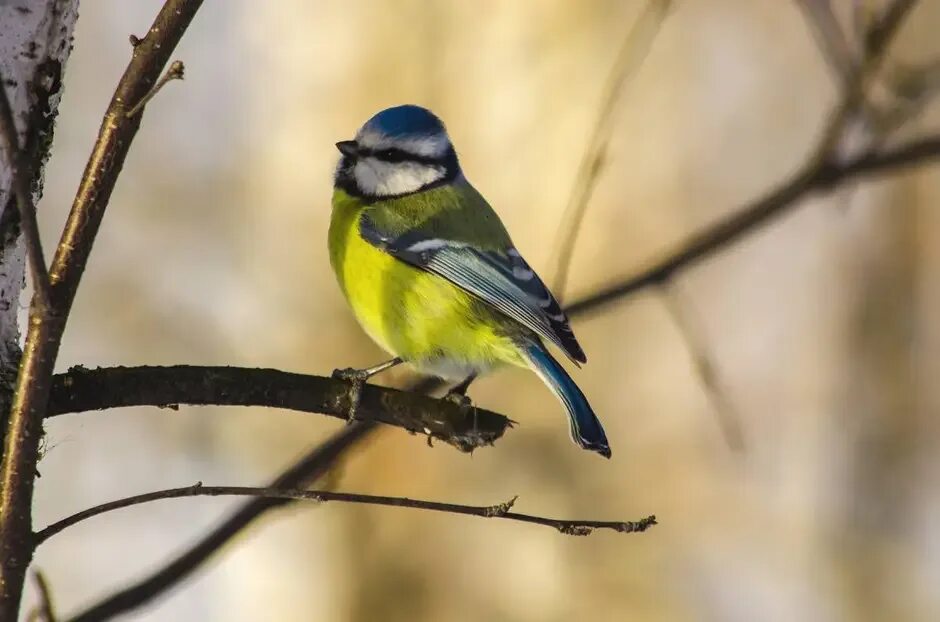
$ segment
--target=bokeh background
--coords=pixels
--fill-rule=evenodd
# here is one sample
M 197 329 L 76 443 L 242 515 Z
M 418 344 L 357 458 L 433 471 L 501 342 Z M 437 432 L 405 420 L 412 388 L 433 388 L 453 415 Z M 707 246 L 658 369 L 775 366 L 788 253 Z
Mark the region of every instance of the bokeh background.
M 508 370 L 483 379 L 470 391 L 475 401 L 521 422 L 502 442 L 468 456 L 388 428 L 354 453 L 331 478 L 339 489 L 487 505 L 519 494 L 519 511 L 561 517 L 626 520 L 655 513 L 662 524 L 645 534 L 566 537 L 546 528 L 414 511 L 338 505 L 296 507 L 270 515 L 239 537 L 192 580 L 131 618 L 147 620 L 507 620 L 793 621 L 940 619 L 940 227 L 940 172 L 935 168 L 859 184 L 819 198 L 678 278 L 674 289 L 716 369 L 727 410 L 739 419 L 745 449 L 730 449 L 684 338 L 660 293 L 648 290 L 574 323 L 591 363 L 575 375 L 605 423 L 615 453 L 609 462 L 572 446 L 560 406 L 531 373 Z M 497 209 L 532 265 L 551 278 L 558 229 L 616 51 L 644 5 L 638 1 L 447 1 L 207 1 L 174 57 L 186 61 L 186 82 L 172 83 L 151 103 L 102 227 L 68 329 L 59 365 L 231 364 L 327 374 L 335 367 L 371 365 L 382 357 L 347 312 L 329 269 L 325 244 L 336 143 L 380 108 L 409 101 L 432 107 L 447 123 L 469 177 Z M 628 276 L 701 227 L 766 191 L 803 162 L 839 93 L 795 3 L 778 0 L 679 0 L 618 104 L 609 153 L 574 254 L 566 297 L 571 299 Z M 38 525 L 119 496 L 192 483 L 253 485 L 263 483 L 342 424 L 322 417 L 272 410 L 185 407 L 171 411 L 133 408 L 51 420 L 36 498 Z M 59 611 L 74 612 L 168 559 L 241 502 L 236 499 L 186 499 L 142 506 L 94 519 L 57 536 L 39 549 L 35 565 L 47 573 Z M 40 215 L 47 247 L 57 238 L 108 100 L 129 56 L 128 33 L 144 34 L 160 1 L 98 0 L 82 4 Z M 893 59 L 912 63 L 937 57 L 940 4 L 924 1 L 899 36 Z M 940 125 L 940 110 L 926 114 L 920 130 Z M 401 384 L 412 377 L 396 371 L 380 381 Z

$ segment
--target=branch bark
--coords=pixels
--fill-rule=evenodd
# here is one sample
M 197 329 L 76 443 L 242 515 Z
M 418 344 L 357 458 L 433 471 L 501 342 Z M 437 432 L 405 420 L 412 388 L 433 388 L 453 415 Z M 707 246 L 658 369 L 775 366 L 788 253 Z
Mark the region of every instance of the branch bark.
M 320 414 L 346 419 L 350 410 L 350 385 L 342 380 L 296 374 L 270 369 L 253 369 L 230 367 L 171 366 L 167 367 L 117 367 L 92 370 L 76 367 L 54 377 L 47 416 L 128 406 L 173 406 L 177 404 L 207 405 L 266 406 Z M 356 417 L 399 427 L 444 441 L 464 451 L 491 444 L 503 435 L 512 422 L 502 415 L 472 406 L 465 408 L 447 400 L 437 400 L 420 395 L 367 384 L 363 387 L 356 409 Z
M 636 521 L 606 521 L 567 519 L 556 519 L 512 512 L 517 497 L 499 504 L 488 506 L 473 506 L 398 497 L 317 490 L 282 490 L 260 487 L 222 486 L 204 486 L 201 482 L 192 486 L 162 490 L 128 497 L 89 508 L 54 523 L 36 533 L 37 544 L 84 520 L 113 511 L 159 500 L 203 496 L 246 496 L 268 499 L 323 502 L 340 502 L 416 509 L 488 518 L 497 518 L 551 527 L 566 535 L 588 535 L 600 529 L 624 533 L 642 532 L 657 524 L 656 517 L 651 515 Z
M 51 290 L 49 307 L 33 303 L 30 314 L 29 328 L 7 426 L 0 472 L 0 619 L 13 620 L 17 617 L 26 569 L 32 557 L 31 505 L 38 452 L 54 366 L 66 321 L 103 215 L 131 144 L 140 124 L 141 113 L 127 119 L 126 112 L 146 95 L 158 79 L 170 55 L 201 4 L 201 0 L 167 0 L 145 38 L 134 48 L 131 60 L 117 87 L 104 118 L 97 140 L 86 168 L 49 272 Z

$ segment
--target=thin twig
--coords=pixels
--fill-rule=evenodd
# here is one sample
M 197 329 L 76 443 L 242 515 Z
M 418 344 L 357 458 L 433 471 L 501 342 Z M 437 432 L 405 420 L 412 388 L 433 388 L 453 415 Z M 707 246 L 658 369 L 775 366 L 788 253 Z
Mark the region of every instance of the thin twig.
M 646 57 L 672 4 L 672 0 L 649 0 L 640 16 L 626 35 L 605 83 L 599 110 L 558 230 L 557 256 L 555 273 L 551 288 L 558 300 L 563 301 L 573 252 L 586 211 L 604 164 L 617 108 L 626 82 L 639 69 Z
M 480 517 L 505 519 L 552 527 L 566 535 L 587 535 L 598 529 L 605 529 L 624 533 L 641 532 L 656 524 L 656 516 L 649 516 L 637 521 L 608 521 L 557 519 L 511 512 L 517 497 L 496 505 L 486 506 L 473 506 L 398 497 L 317 490 L 280 490 L 262 487 L 206 486 L 198 483 L 193 486 L 163 490 L 129 497 L 96 506 L 79 512 L 54 523 L 36 533 L 36 540 L 40 544 L 65 529 L 89 518 L 120 509 L 164 499 L 201 496 L 247 496 L 270 499 L 325 502 L 335 501 L 349 503 L 408 508 Z
M 105 620 L 140 607 L 188 577 L 209 558 L 260 516 L 269 510 L 283 505 L 289 501 L 254 497 L 183 553 L 145 578 L 113 593 L 73 618 L 69 622 L 88 622 Z M 375 423 L 358 421 L 345 427 L 324 443 L 310 451 L 271 482 L 269 488 L 277 490 L 301 489 L 326 474 L 340 457 L 368 437 L 377 427 Z
M 861 59 L 855 65 L 855 71 L 845 81 L 841 102 L 830 116 L 830 120 L 812 159 L 821 166 L 830 161 L 843 159 L 840 151 L 846 135 L 856 120 L 867 116 L 869 107 L 868 94 L 869 87 L 880 71 L 885 60 L 887 51 L 908 14 L 916 6 L 917 0 L 895 0 L 870 26 L 863 36 Z
M 664 282 L 678 272 L 698 263 L 729 246 L 757 228 L 765 225 L 796 208 L 801 200 L 817 192 L 828 192 L 840 184 L 862 177 L 882 175 L 901 169 L 927 164 L 940 158 L 940 136 L 932 136 L 873 153 L 864 153 L 840 165 L 813 163 L 802 169 L 762 198 L 695 234 L 661 259 L 627 279 L 579 299 L 565 308 L 570 318 L 593 313 L 605 306 L 648 287 Z
M 33 574 L 40 600 L 39 604 L 31 611 L 27 617 L 27 622 L 56 622 L 57 619 L 54 612 L 54 607 L 52 602 L 51 591 L 44 575 L 41 571 L 37 570 Z
M 876 111 L 873 121 L 879 140 L 885 141 L 904 126 L 919 116 L 940 91 L 940 60 L 935 60 L 916 66 L 904 66 L 896 69 L 892 85 L 893 94 L 895 99 L 893 108 L 885 111 Z
M 670 281 L 660 289 L 664 304 L 685 342 L 697 374 L 708 397 L 723 437 L 728 446 L 734 451 L 741 452 L 745 450 L 744 437 L 741 424 L 741 417 L 720 381 L 717 370 L 705 340 L 701 326 L 694 314 L 688 301 L 683 299 L 676 282 Z
M 289 373 L 277 370 L 228 367 L 204 367 L 179 365 L 166 367 L 122 367 L 91 369 L 76 367 L 54 377 L 47 416 L 111 408 L 143 405 L 164 407 L 179 404 L 208 405 L 265 406 L 327 415 L 346 420 L 350 406 L 350 384 L 338 379 Z M 494 443 L 511 425 L 511 421 L 502 415 L 472 406 L 468 409 L 448 400 L 438 400 L 408 392 L 367 384 L 362 387 L 356 417 L 391 425 L 439 439 L 467 452 Z
M 184 80 L 185 67 L 182 61 L 176 60 L 170 66 L 163 75 L 141 100 L 126 113 L 126 118 L 131 118 L 141 111 L 148 102 L 162 89 L 164 85 L 173 80 Z
M 811 32 L 834 76 L 843 87 L 847 85 L 852 76 L 857 70 L 856 58 L 845 32 L 836 16 L 832 6 L 832 0 L 797 0 L 796 3 L 803 12 L 811 27 Z
M 20 146 L 11 106 L 4 86 L 5 82 L 2 74 L 0 74 L 0 145 L 5 153 L 12 175 L 12 184 L 20 217 L 21 229 L 24 235 L 33 281 L 34 290 L 39 304 L 38 308 L 46 313 L 50 308 L 51 293 L 49 276 L 42 248 L 38 227 L 36 210 L 29 186 L 31 175 L 27 161 Z
M 894 0 L 869 27 L 864 38 L 864 49 L 865 63 L 869 65 L 876 64 L 890 45 L 904 21 L 917 4 L 919 0 Z
M 17 616 L 27 567 L 32 557 L 33 547 L 31 527 L 33 489 L 42 431 L 42 421 L 46 411 L 53 372 L 66 321 L 106 208 L 143 115 L 126 118 L 128 102 L 137 102 L 151 89 L 203 0 L 166 0 L 148 34 L 133 51 L 132 58 L 116 89 L 105 115 L 49 271 L 52 309 L 47 313 L 37 304 L 31 309 L 28 332 L 8 420 L 0 469 L 0 620 L 14 620 Z

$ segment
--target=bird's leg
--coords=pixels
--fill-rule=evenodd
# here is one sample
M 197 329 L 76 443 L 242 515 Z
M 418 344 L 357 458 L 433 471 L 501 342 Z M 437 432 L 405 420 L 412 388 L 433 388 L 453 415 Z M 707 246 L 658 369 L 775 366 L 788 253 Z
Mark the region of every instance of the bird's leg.
M 477 373 L 470 373 L 463 381 L 451 388 L 445 396 L 444 399 L 457 405 L 464 414 L 471 409 L 472 405 L 470 398 L 465 394 L 471 384 L 477 377 Z M 473 435 L 476 436 L 477 430 L 477 411 L 473 407 Z
M 333 378 L 344 380 L 350 383 L 348 395 L 349 399 L 348 421 L 351 422 L 356 419 L 356 412 L 360 400 L 362 388 L 368 379 L 373 376 L 389 369 L 404 362 L 400 357 L 396 357 L 389 360 L 369 368 L 361 369 L 346 368 L 334 370 L 332 374 Z
M 477 374 L 472 372 L 469 376 L 449 390 L 445 397 L 449 401 L 453 402 L 459 406 L 469 406 L 471 402 L 466 394 L 468 389 L 472 382 L 476 379 Z

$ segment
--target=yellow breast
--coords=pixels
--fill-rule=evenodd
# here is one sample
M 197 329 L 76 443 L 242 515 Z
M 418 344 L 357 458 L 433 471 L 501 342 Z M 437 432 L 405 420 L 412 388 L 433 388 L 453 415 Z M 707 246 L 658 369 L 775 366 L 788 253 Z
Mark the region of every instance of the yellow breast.
M 459 376 L 465 367 L 484 370 L 501 362 L 521 364 L 515 346 L 505 332 L 506 319 L 472 296 L 443 278 L 408 265 L 366 242 L 359 233 L 359 220 L 366 206 L 338 189 L 334 195 L 329 241 L 330 259 L 341 288 L 360 324 L 370 337 L 385 350 L 431 372 L 447 376 Z M 449 365 L 455 368 L 454 374 L 440 372 Z

